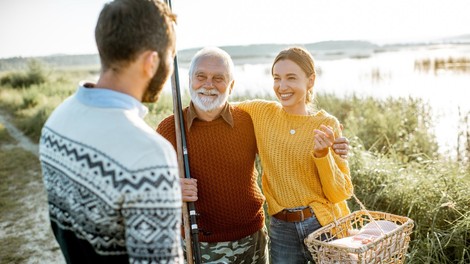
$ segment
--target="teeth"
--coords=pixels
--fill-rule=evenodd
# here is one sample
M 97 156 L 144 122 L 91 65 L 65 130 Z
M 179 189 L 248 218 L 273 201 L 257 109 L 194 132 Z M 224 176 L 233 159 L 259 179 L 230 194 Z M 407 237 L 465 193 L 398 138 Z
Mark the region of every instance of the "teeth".
M 280 94 L 281 99 L 282 98 L 286 98 L 291 96 L 292 94 L 293 93 L 290 93 L 286 94 Z
M 211 96 L 217 96 L 219 93 L 215 90 L 211 90 L 201 89 L 198 91 L 196 92 L 200 95 Z
M 208 93 L 202 92 L 199 93 L 200 95 L 213 96 L 218 94 L 207 92 Z

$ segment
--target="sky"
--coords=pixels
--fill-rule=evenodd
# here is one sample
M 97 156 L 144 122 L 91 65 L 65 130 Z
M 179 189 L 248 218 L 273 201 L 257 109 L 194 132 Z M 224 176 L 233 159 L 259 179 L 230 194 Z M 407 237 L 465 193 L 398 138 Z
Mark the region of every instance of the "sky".
M 331 40 L 368 40 L 378 44 L 417 41 L 459 35 L 470 34 L 470 0 L 321 0 L 172 0 L 173 12 L 178 15 L 177 34 L 177 50 L 207 46 L 243 45 L 267 43 L 300 44 Z M 101 7 L 109 0 L 0 0 L 0 58 L 19 56 L 43 56 L 57 54 L 88 54 L 97 53 L 94 38 L 94 29 Z

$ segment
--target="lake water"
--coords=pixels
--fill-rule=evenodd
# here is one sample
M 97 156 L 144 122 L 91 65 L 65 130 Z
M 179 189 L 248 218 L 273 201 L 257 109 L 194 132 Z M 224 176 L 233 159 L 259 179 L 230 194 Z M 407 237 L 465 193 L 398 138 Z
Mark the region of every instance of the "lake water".
M 316 66 L 318 73 L 314 89 L 316 93 L 332 93 L 338 96 L 348 96 L 354 94 L 360 96 L 371 96 L 376 98 L 399 97 L 406 97 L 421 98 L 430 104 L 433 110 L 434 132 L 438 140 L 441 153 L 455 156 L 458 131 L 463 129 L 459 123 L 459 111 L 470 118 L 470 45 L 434 45 L 409 48 L 403 48 L 398 50 L 375 53 L 371 56 L 358 58 L 343 56 L 331 59 L 323 58 L 316 59 Z M 272 80 L 270 74 L 271 62 L 251 64 L 245 63 L 236 63 L 235 73 L 236 83 L 233 94 L 250 94 L 254 97 L 268 94 L 274 96 L 272 89 Z M 180 66 L 179 71 L 182 89 L 187 89 L 187 68 Z M 455 62 L 450 64 L 439 64 L 439 60 Z M 455 63 L 456 60 L 464 60 L 464 63 Z

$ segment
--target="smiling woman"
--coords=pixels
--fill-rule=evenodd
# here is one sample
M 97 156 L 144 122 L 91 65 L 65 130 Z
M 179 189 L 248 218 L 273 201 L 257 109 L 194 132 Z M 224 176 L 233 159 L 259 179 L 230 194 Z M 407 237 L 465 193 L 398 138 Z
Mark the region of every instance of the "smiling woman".
M 262 188 L 266 198 L 270 217 L 271 262 L 276 263 L 305 263 L 313 260 L 302 240 L 310 233 L 327 224 L 348 214 L 349 210 L 346 201 L 352 194 L 353 188 L 347 162 L 331 150 L 335 140 L 342 136 L 339 122 L 335 117 L 323 110 L 314 110 L 309 107 L 311 100 L 315 77 L 314 60 L 308 50 L 300 47 L 291 47 L 278 53 L 272 65 L 273 88 L 280 103 L 271 101 L 257 100 L 241 102 L 238 106 L 252 117 L 263 171 L 262 180 Z
M 294 114 L 305 114 L 309 111 L 304 106 L 312 101 L 312 94 L 315 77 L 315 72 L 313 64 L 312 65 L 310 74 L 306 75 L 301 67 L 295 62 L 287 58 L 283 59 L 278 59 L 279 55 L 274 63 L 273 70 L 274 90 L 285 111 Z M 306 90 L 305 87 L 309 87 Z

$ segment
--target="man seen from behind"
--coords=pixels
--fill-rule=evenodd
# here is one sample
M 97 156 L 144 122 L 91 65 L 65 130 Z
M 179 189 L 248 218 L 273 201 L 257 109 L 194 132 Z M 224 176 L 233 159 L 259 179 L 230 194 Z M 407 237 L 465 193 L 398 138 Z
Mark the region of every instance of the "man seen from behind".
M 172 146 L 144 122 L 143 118 L 148 111 L 142 102 L 156 102 L 164 84 L 173 70 L 172 62 L 175 51 L 175 39 L 173 25 L 175 17 L 164 3 L 157 0 L 116 0 L 106 4 L 100 14 L 95 30 L 95 36 L 102 68 L 97 84 L 87 83 L 80 84 L 77 91 L 56 108 L 43 127 L 40 142 L 40 158 L 45 185 L 48 194 L 49 212 L 53 232 L 67 263 L 183 263 L 180 236 L 181 214 L 181 191 L 178 178 L 178 169 L 175 152 Z

